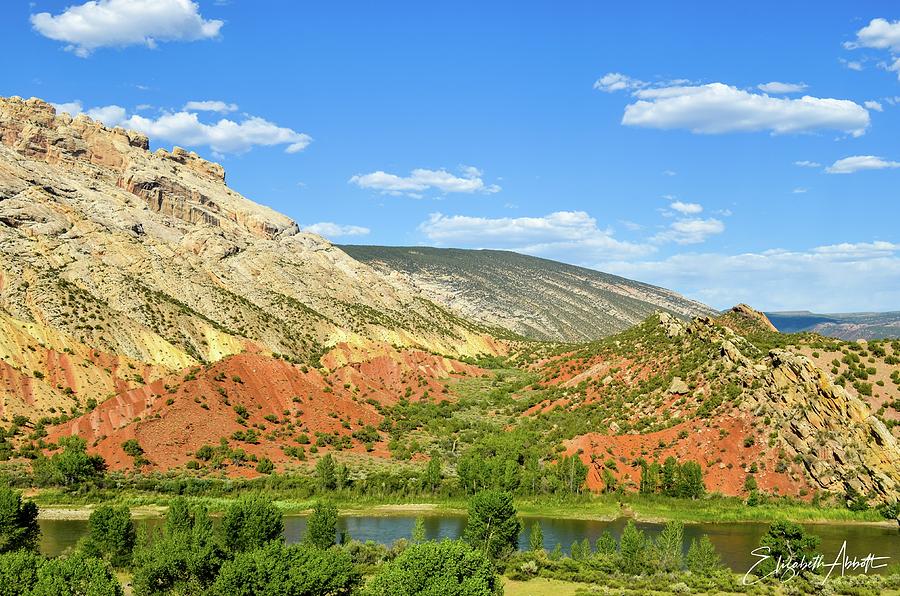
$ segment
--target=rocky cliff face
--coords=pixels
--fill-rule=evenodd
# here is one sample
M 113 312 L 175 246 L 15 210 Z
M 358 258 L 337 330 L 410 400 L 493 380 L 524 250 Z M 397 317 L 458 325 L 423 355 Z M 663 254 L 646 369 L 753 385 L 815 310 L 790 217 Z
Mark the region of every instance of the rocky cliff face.
M 139 133 L 104 126 L 82 115 L 73 119 L 39 99 L 0 98 L 0 306 L 10 318 L 24 324 L 39 324 L 99 351 L 174 370 L 191 363 L 214 361 L 243 351 L 273 352 L 298 361 L 314 361 L 329 347 L 341 341 L 377 340 L 450 354 L 493 353 L 503 349 L 485 330 L 462 320 L 424 299 L 399 280 L 389 279 L 353 259 L 317 235 L 302 233 L 291 219 L 247 199 L 225 185 L 223 168 L 181 149 L 149 151 L 148 139 Z
M 778 420 L 781 437 L 790 458 L 800 458 L 809 474 L 823 489 L 834 492 L 847 492 L 852 489 L 863 495 L 873 495 L 876 502 L 892 502 L 900 498 L 900 448 L 895 438 L 864 402 L 833 383 L 826 372 L 816 367 L 808 358 L 782 350 L 773 350 L 766 359 L 767 369 L 762 376 L 764 384 L 746 403 L 748 408 L 758 407 Z
M 872 503 L 892 503 L 900 498 L 900 445 L 884 423 L 875 416 L 867 403 L 846 389 L 834 383 L 828 372 L 816 366 L 810 358 L 787 349 L 773 349 L 764 354 L 729 327 L 723 327 L 706 318 L 699 318 L 688 324 L 662 313 L 659 321 L 671 339 L 693 334 L 718 347 L 718 357 L 728 365 L 730 374 L 741 381 L 745 389 L 739 409 L 755 417 L 769 419 L 788 460 L 801 463 L 813 482 L 826 491 L 843 494 L 853 491 L 870 498 Z M 749 318 L 767 329 L 771 324 L 765 316 L 745 305 L 739 305 L 729 313 Z

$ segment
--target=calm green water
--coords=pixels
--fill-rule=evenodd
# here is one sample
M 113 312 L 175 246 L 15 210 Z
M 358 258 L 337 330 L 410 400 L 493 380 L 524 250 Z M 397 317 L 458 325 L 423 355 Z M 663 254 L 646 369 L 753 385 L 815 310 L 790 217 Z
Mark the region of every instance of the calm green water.
M 809 530 L 821 538 L 820 550 L 829 561 L 835 558 L 845 540 L 847 544 L 846 555 L 863 557 L 870 553 L 880 557 L 891 557 L 884 562 L 891 564 L 900 563 L 900 533 L 896 528 L 857 525 L 817 524 L 808 526 Z M 750 554 L 768 528 L 768 524 L 754 523 L 725 523 L 721 524 L 690 524 L 685 526 L 686 548 L 691 539 L 707 533 L 726 565 L 737 572 L 745 572 L 757 560 Z M 520 538 L 520 546 L 527 549 L 529 529 L 533 521 L 540 521 L 543 531 L 546 549 L 551 550 L 558 542 L 567 553 L 572 542 L 588 538 L 592 543 L 607 529 L 618 539 L 627 520 L 602 521 L 562 519 L 541 517 L 523 517 L 524 529 Z M 339 518 L 339 531 L 354 539 L 389 544 L 400 538 L 410 538 L 415 521 L 415 515 L 393 516 L 356 516 Z M 72 548 L 87 531 L 87 522 L 74 520 L 41 520 L 42 551 L 49 555 L 58 555 Z M 459 538 L 465 529 L 465 516 L 447 515 L 424 516 L 427 539 Z M 306 518 L 302 516 L 285 516 L 285 536 L 288 543 L 300 542 L 305 532 Z M 655 536 L 662 530 L 662 524 L 640 522 L 636 525 L 649 536 Z M 148 526 L 159 525 L 163 520 L 155 519 L 137 522 Z

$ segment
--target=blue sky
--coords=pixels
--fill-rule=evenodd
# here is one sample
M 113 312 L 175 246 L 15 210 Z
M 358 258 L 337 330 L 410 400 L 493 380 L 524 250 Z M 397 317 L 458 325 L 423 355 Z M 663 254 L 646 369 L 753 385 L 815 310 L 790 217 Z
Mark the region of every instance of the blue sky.
M 105 121 L 145 130 L 157 146 L 183 145 L 225 165 L 229 186 L 337 242 L 511 249 L 616 273 L 671 288 L 719 308 L 743 301 L 764 309 L 807 309 L 821 311 L 900 310 L 900 142 L 900 13 L 893 2 L 818 3 L 756 2 L 751 10 L 720 2 L 389 2 L 314 2 L 229 0 L 97 0 L 38 1 L 4 3 L 0 23 L 0 49 L 6 57 L 0 95 L 36 96 Z

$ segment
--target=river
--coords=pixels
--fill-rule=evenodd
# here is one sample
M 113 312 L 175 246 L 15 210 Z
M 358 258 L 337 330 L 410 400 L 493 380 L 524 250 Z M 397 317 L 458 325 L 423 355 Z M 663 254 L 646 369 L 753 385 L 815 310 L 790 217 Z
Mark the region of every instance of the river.
M 809 524 L 807 529 L 821 538 L 820 551 L 829 562 L 836 557 L 846 540 L 846 555 L 863 557 L 870 553 L 888 559 L 879 563 L 900 564 L 900 533 L 893 527 L 874 525 L 836 524 Z M 707 534 L 722 558 L 723 563 L 735 572 L 745 572 L 757 559 L 751 554 L 768 527 L 765 523 L 704 523 L 685 525 L 685 549 L 692 539 Z M 593 543 L 607 529 L 618 539 L 627 521 L 623 518 L 612 521 L 585 520 L 522 516 L 524 528 L 520 538 L 520 548 L 527 549 L 530 526 L 535 521 L 541 522 L 545 548 L 550 551 L 559 543 L 567 553 L 573 542 L 587 538 Z M 363 541 L 370 540 L 386 544 L 411 536 L 416 515 L 365 516 L 342 516 L 339 520 L 339 531 L 354 539 Z M 87 531 L 87 520 L 45 520 L 39 520 L 42 532 L 41 549 L 45 554 L 56 556 L 72 548 Z M 456 538 L 463 534 L 466 519 L 464 515 L 435 514 L 423 516 L 427 539 Z M 286 542 L 294 543 L 303 539 L 306 526 L 305 516 L 289 515 L 284 517 Z M 661 531 L 663 524 L 638 522 L 637 527 L 653 538 Z M 142 519 L 135 523 L 151 526 L 162 524 L 162 519 Z

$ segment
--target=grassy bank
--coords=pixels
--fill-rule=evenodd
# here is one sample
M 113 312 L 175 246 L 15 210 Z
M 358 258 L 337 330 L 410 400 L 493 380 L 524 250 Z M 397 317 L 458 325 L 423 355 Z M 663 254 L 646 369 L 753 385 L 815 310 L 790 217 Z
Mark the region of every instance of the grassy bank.
M 682 594 L 684 590 L 675 589 L 662 591 L 648 590 L 641 588 L 630 590 L 626 588 L 618 588 L 613 591 L 602 585 L 542 578 L 537 578 L 526 581 L 518 581 L 504 578 L 504 596 L 586 596 L 590 594 L 596 594 L 613 593 L 624 596 L 636 596 Z M 798 593 L 789 584 L 759 586 L 754 593 L 775 596 L 779 596 Z M 892 589 L 884 589 L 879 592 L 885 596 L 900 596 L 900 591 Z M 732 592 L 701 592 L 710 596 L 726 596 Z M 853 592 L 840 592 L 858 594 L 874 594 L 874 592 L 861 589 Z
M 875 510 L 857 512 L 841 507 L 824 507 L 790 501 L 775 501 L 750 507 L 738 498 L 710 497 L 693 501 L 656 496 L 634 495 L 597 495 L 574 498 L 523 498 L 515 500 L 518 511 L 522 516 L 579 519 L 610 520 L 625 516 L 648 522 L 677 520 L 687 523 L 746 522 L 768 522 L 783 520 L 805 523 L 879 523 L 893 525 L 894 521 L 885 519 Z M 126 505 L 143 517 L 161 514 L 173 495 L 127 490 L 105 490 L 82 495 L 50 489 L 31 492 L 27 495 L 51 516 L 50 510 L 71 512 L 72 518 L 83 515 L 100 502 Z M 327 495 L 345 515 L 464 514 L 467 508 L 466 498 L 391 497 L 357 496 L 337 492 Z M 302 513 L 309 510 L 317 499 L 272 491 L 267 493 L 284 513 Z M 213 511 L 222 511 L 234 497 L 187 496 L 193 501 L 204 504 Z

